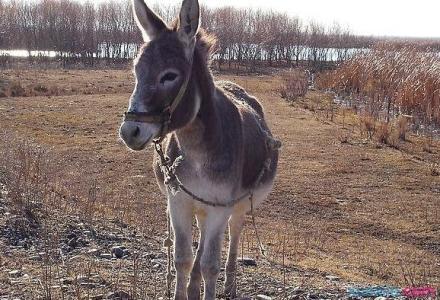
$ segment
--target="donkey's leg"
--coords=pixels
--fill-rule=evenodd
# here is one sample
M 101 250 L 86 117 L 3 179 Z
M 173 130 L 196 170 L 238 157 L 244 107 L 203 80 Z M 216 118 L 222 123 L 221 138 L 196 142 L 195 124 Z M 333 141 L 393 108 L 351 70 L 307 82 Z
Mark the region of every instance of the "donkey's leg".
M 202 276 L 201 271 L 200 263 L 203 252 L 204 245 L 205 239 L 205 228 L 206 216 L 197 216 L 198 227 L 200 232 L 200 237 L 196 256 L 192 270 L 191 275 L 190 283 L 188 289 L 188 300 L 200 300 L 200 293 Z
M 230 215 L 230 211 L 223 209 L 212 209 L 207 216 L 204 247 L 201 262 L 201 270 L 204 281 L 204 300 L 214 300 L 216 295 L 216 284 L 220 270 L 221 250 L 224 234 Z
M 174 254 L 174 261 L 176 272 L 176 278 L 175 299 L 178 300 L 187 300 L 187 284 L 193 261 L 192 248 L 191 246 L 192 242 L 192 216 L 193 218 L 192 207 L 188 201 L 184 201 L 180 197 L 176 197 L 170 200 L 170 213 L 175 237 Z
M 230 237 L 228 258 L 226 265 L 225 296 L 231 299 L 236 298 L 236 291 L 237 287 L 236 280 L 236 274 L 237 264 L 236 264 L 239 248 L 240 237 L 244 223 L 245 217 L 244 215 L 233 215 L 229 222 L 229 237 Z

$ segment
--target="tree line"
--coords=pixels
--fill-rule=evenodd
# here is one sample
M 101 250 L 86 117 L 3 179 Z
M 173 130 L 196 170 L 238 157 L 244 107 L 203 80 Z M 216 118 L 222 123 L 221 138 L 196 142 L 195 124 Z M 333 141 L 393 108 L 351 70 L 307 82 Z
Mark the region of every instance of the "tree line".
M 91 64 L 100 59 L 104 59 L 110 62 L 123 61 L 135 57 L 141 40 L 141 36 L 133 19 L 130 1 L 111 1 L 96 3 L 89 1 L 81 3 L 73 0 L 44 0 L 33 2 L 22 0 L 0 0 L 0 49 L 20 49 L 57 52 L 57 57 L 67 61 L 71 60 Z M 270 66 L 294 66 L 306 61 L 311 66 L 321 66 L 330 61 L 342 62 L 357 52 L 370 47 L 376 42 L 373 38 L 357 36 L 338 24 L 327 26 L 314 22 L 305 23 L 302 19 L 278 12 L 255 9 L 240 9 L 232 7 L 214 8 L 202 6 L 202 25 L 207 31 L 215 34 L 218 39 L 218 48 L 214 58 L 218 68 L 244 66 L 247 70 L 252 70 L 261 65 Z M 177 6 L 166 6 L 155 4 L 152 8 L 170 23 L 178 13 Z
M 24 49 L 29 51 L 55 51 L 59 57 L 66 59 L 79 58 L 92 61 L 100 58 L 115 59 L 126 59 L 133 56 L 133 51 L 129 51 L 130 44 L 134 45 L 141 39 L 131 15 L 131 10 L 128 1 L 120 2 L 104 2 L 98 5 L 88 1 L 83 3 L 67 0 L 45 0 L 33 2 L 23 0 L 17 1 L 6 1 L 0 0 L 0 49 Z

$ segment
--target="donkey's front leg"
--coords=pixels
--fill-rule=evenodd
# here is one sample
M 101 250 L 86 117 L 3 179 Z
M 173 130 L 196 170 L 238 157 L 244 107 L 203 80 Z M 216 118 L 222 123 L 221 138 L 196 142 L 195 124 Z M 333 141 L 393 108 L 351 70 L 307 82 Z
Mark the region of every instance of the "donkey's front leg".
M 192 245 L 192 206 L 189 204 L 190 202 L 178 196 L 170 199 L 169 204 L 170 214 L 175 237 L 174 246 L 174 261 L 176 272 L 176 277 L 175 300 L 188 300 L 187 291 L 187 286 L 189 275 L 193 262 L 193 257 L 191 243 Z
M 227 211 L 224 209 L 213 208 L 208 214 L 205 229 L 205 239 L 202 257 L 200 262 L 202 275 L 204 280 L 204 300 L 214 300 L 216 295 L 216 284 L 220 270 L 221 250 L 224 234 L 231 211 Z
M 237 261 L 239 246 L 241 232 L 244 224 L 245 219 L 245 215 L 233 215 L 229 222 L 229 237 L 230 239 L 229 244 L 229 248 L 228 257 L 226 265 L 225 295 L 227 297 L 231 299 L 235 299 L 237 286 L 236 277 Z
M 197 217 L 198 226 L 200 233 L 200 237 L 196 256 L 191 273 L 190 283 L 188 287 L 188 300 L 200 300 L 200 293 L 202 276 L 200 262 L 202 257 L 205 240 L 205 232 L 206 216 L 201 215 Z

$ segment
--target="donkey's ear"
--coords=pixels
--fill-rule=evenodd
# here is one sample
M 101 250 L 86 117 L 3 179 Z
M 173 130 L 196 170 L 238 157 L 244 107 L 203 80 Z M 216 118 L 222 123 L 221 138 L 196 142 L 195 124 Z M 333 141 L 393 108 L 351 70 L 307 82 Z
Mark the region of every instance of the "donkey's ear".
M 191 42 L 193 42 L 198 31 L 200 22 L 200 8 L 198 0 L 184 0 L 182 6 L 179 18 L 179 26 L 178 31 L 180 39 L 188 45 L 191 45 Z
M 143 0 L 133 0 L 133 10 L 136 22 L 143 35 L 144 41 L 154 40 L 159 34 L 167 29 L 167 26 L 163 20 L 149 8 Z

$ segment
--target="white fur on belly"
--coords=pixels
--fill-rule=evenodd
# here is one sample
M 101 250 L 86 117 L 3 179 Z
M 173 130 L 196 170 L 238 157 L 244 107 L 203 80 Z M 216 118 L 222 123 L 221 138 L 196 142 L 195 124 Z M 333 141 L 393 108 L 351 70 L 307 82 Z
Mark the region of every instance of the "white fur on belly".
M 197 178 L 196 180 L 184 181 L 185 187 L 196 196 L 210 202 L 222 204 L 227 204 L 242 196 L 248 192 L 245 189 L 233 194 L 231 186 L 224 184 L 217 184 L 212 182 L 206 178 Z M 273 182 L 271 182 L 261 186 L 254 191 L 253 204 L 255 210 L 268 196 L 273 186 Z M 216 209 L 222 209 L 231 210 L 231 214 L 245 214 L 251 212 L 251 204 L 249 198 L 245 198 L 238 203 L 232 208 L 217 207 Z M 188 201 L 193 205 L 196 210 L 205 213 L 211 206 L 201 203 L 189 196 L 179 195 L 183 198 L 182 200 Z M 178 192 L 182 194 L 185 192 Z

